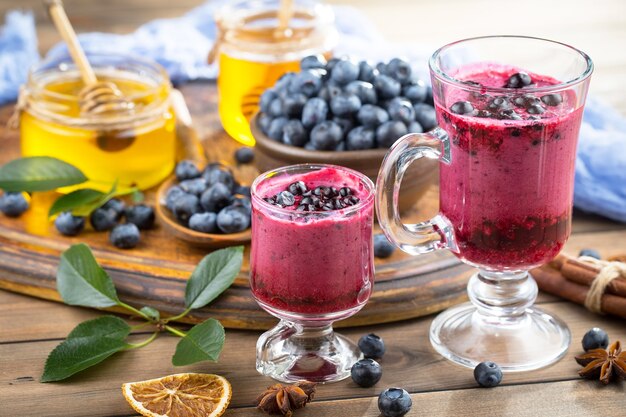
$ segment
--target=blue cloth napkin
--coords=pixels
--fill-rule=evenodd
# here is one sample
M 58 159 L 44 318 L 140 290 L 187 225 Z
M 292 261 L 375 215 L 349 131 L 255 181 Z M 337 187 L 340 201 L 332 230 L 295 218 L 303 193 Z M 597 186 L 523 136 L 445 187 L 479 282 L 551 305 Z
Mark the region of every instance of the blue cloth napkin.
M 216 65 L 208 65 L 207 57 L 216 35 L 216 29 L 213 18 L 214 14 L 227 0 L 208 1 L 179 18 L 155 20 L 140 27 L 132 34 L 120 35 L 101 33 L 88 33 L 80 35 L 80 41 L 85 49 L 135 54 L 151 58 L 164 66 L 174 83 L 200 79 L 214 79 L 217 75 Z M 576 168 L 574 203 L 578 208 L 617 220 L 626 222 L 626 152 L 622 152 L 626 144 L 626 119 L 615 110 L 597 100 L 590 98 L 587 103 L 581 129 Z M 426 63 L 430 55 L 439 45 L 433 44 L 388 44 L 371 22 L 355 8 L 346 6 L 335 6 L 336 24 L 340 34 L 336 53 L 340 55 L 347 54 L 376 61 L 389 59 L 395 56 L 402 56 L 415 63 L 414 69 L 423 80 L 429 79 Z M 0 105 L 15 100 L 20 86 L 26 79 L 28 68 L 39 59 L 34 22 L 31 14 L 12 11 L 6 15 L 6 23 L 0 34 Z M 48 54 L 64 53 L 66 46 L 58 43 Z

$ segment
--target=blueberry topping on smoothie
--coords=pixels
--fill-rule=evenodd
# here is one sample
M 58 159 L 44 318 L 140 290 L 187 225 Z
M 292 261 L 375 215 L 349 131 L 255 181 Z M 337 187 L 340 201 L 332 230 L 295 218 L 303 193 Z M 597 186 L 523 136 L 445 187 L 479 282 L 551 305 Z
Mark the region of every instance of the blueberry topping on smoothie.
M 291 194 L 296 195 L 301 195 L 305 193 L 308 189 L 303 181 L 296 181 L 288 186 L 288 190 Z
M 506 110 L 511 108 L 511 104 L 509 100 L 505 97 L 496 97 L 491 100 L 488 105 L 488 109 L 493 110 Z
M 295 201 L 295 197 L 294 196 L 291 192 L 287 191 L 283 191 L 278 194 L 276 198 L 276 202 L 278 205 L 285 206 L 290 206 L 294 205 Z
M 474 108 L 470 102 L 466 101 L 458 101 L 451 106 L 450 109 L 453 113 L 464 115 L 469 114 L 473 112 Z
M 529 107 L 528 108 L 527 110 L 529 114 L 537 115 L 535 114 L 541 114 L 545 112 L 545 110 L 542 106 L 538 105 L 533 105 Z
M 340 210 L 359 203 L 360 199 L 355 195 L 354 190 L 348 187 L 337 188 L 333 186 L 317 186 L 311 190 L 303 181 L 297 181 L 288 185 L 286 190 L 278 192 L 276 195 L 263 198 L 267 203 L 285 208 L 295 207 L 295 211 L 325 211 Z
M 498 117 L 499 119 L 510 120 L 522 120 L 522 117 L 512 109 L 508 109 L 498 112 Z
M 523 72 L 519 72 L 510 76 L 505 86 L 507 88 L 521 88 L 532 84 L 532 79 L 527 73 Z
M 551 94 L 545 95 L 541 97 L 541 101 L 548 106 L 557 106 L 562 103 L 562 98 L 561 94 L 555 93 L 556 94 Z

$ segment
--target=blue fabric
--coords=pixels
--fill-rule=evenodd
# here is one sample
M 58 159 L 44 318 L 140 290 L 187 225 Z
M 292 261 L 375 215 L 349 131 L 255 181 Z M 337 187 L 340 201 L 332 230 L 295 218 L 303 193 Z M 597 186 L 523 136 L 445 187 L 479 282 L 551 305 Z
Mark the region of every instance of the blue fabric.
M 209 1 L 178 18 L 156 20 L 143 25 L 133 33 L 126 35 L 99 33 L 80 34 L 80 41 L 85 49 L 135 54 L 151 58 L 163 65 L 174 83 L 200 79 L 214 79 L 217 75 L 216 65 L 208 65 L 206 60 L 216 35 L 213 17 L 215 12 L 226 0 Z M 591 97 L 587 104 L 580 134 L 579 149 L 576 164 L 575 191 L 574 202 L 578 208 L 626 223 L 626 119 L 613 109 Z M 340 55 L 347 54 L 373 60 L 387 60 L 395 56 L 402 56 L 417 64 L 414 68 L 423 79 L 428 80 L 427 59 L 439 44 L 390 44 L 375 30 L 375 25 L 354 8 L 346 6 L 335 6 L 336 22 L 340 35 L 336 52 Z M 28 68 L 39 59 L 33 15 L 13 11 L 6 14 L 6 23 L 0 35 L 0 105 L 15 100 L 19 87 L 26 79 Z M 55 54 L 65 52 L 65 44 L 57 44 L 48 54 Z

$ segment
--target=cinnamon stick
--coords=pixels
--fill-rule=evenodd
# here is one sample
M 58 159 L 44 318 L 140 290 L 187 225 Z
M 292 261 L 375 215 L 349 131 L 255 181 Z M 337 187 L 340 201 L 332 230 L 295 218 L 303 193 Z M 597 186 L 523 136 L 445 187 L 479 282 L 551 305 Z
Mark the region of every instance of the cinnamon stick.
M 541 290 L 566 299 L 579 304 L 583 305 L 590 287 L 569 280 L 555 267 L 554 263 L 532 270 L 531 273 Z M 606 293 L 602 296 L 601 308 L 604 313 L 618 316 L 626 319 L 626 298 Z
M 600 271 L 600 268 L 577 260 L 577 259 L 564 255 L 560 255 L 549 264 L 557 268 L 565 278 L 573 282 L 586 286 L 590 286 L 593 281 Z M 622 278 L 615 278 L 606 288 L 606 292 L 612 294 L 622 297 L 626 297 L 626 279 Z

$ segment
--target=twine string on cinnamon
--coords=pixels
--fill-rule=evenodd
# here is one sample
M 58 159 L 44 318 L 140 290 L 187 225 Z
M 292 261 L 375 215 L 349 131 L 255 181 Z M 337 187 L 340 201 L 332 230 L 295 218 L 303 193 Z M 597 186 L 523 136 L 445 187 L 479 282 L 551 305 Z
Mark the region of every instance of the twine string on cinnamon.
M 626 278 L 626 264 L 621 262 L 612 262 L 600 260 L 587 256 L 582 256 L 577 259 L 601 268 L 599 272 L 591 284 L 583 305 L 591 311 L 597 313 L 602 313 L 602 298 L 605 293 L 608 286 L 614 279 L 621 277 Z

